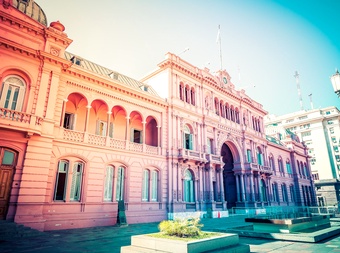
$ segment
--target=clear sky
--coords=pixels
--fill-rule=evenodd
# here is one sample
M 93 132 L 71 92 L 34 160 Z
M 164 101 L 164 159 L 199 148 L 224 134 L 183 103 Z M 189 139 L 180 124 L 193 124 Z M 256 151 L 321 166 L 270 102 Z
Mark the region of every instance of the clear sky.
M 163 60 L 167 52 L 178 54 L 185 60 L 200 68 L 208 67 L 213 72 L 220 69 L 219 47 L 216 41 L 219 24 L 220 25 L 222 61 L 222 67 L 230 74 L 237 89 L 244 88 L 249 96 L 262 104 L 269 114 L 282 115 L 300 110 L 300 104 L 294 71 L 300 72 L 299 81 L 304 110 L 311 109 L 310 97 L 315 109 L 330 106 L 337 106 L 340 110 L 340 100 L 334 92 L 329 77 L 335 73 L 336 68 L 340 69 L 340 0 L 334 0 L 176 0 L 102 0 L 98 1 L 82 0 L 36 0 L 47 16 L 48 23 L 59 20 L 66 28 L 65 32 L 74 41 L 67 50 L 84 58 L 138 80 L 148 73 L 157 68 L 157 64 Z M 190 50 L 182 53 L 186 48 Z

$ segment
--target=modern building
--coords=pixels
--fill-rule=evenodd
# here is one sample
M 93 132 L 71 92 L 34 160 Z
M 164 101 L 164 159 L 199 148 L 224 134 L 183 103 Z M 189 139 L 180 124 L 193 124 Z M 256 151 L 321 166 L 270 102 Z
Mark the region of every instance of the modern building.
M 311 169 L 317 191 L 318 204 L 322 206 L 329 205 L 337 205 L 340 200 L 340 186 L 339 182 L 340 176 L 340 111 L 335 106 L 332 106 L 320 109 L 314 109 L 306 111 L 298 111 L 293 113 L 280 116 L 268 115 L 265 118 L 265 125 L 268 133 L 279 126 L 289 131 L 294 133 L 305 143 L 308 148 L 308 153 L 310 157 Z
M 122 221 L 121 212 L 128 223 L 159 221 L 169 218 L 192 216 L 227 216 L 231 208 L 263 208 L 269 206 L 306 206 L 315 205 L 315 195 L 306 148 L 294 135 L 287 135 L 281 141 L 275 136 L 265 136 L 263 119 L 267 113 L 260 104 L 246 95 L 244 90 L 236 90 L 228 73 L 224 70 L 216 74 L 210 73 L 209 69 L 200 69 L 169 52 L 165 60 L 158 65 L 158 69 L 139 81 L 65 51 L 72 41 L 64 31 L 65 27 L 59 22 L 51 22 L 48 26 L 46 15 L 37 3 L 32 0 L 0 0 L 0 162 L 0 218 L 13 221 L 41 230 L 49 230 L 114 225 Z M 158 96 L 157 87 L 167 90 L 165 96 Z

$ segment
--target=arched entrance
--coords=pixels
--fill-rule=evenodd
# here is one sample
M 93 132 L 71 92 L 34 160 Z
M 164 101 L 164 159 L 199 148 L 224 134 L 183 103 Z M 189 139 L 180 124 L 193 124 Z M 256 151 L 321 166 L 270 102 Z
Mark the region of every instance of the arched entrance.
M 16 164 L 17 154 L 13 151 L 7 148 L 1 147 L 0 148 L 0 219 L 5 219 L 7 214 L 9 198 L 10 198 L 10 194 L 13 177 L 15 166 Z
M 229 209 L 236 206 L 237 198 L 237 192 L 236 179 L 234 173 L 234 158 L 232 152 L 232 151 L 228 145 L 228 144 L 224 143 L 222 146 L 221 151 L 222 160 L 224 164 L 223 171 L 223 179 L 224 191 L 225 201 L 227 201 L 227 208 Z

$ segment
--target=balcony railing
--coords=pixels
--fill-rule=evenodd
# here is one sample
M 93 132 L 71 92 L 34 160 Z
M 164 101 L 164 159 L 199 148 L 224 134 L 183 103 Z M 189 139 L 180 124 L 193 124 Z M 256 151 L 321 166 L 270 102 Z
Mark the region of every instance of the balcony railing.
M 12 110 L 4 108 L 0 108 L 0 120 L 4 122 L 8 121 L 12 121 L 11 122 L 10 124 L 12 128 L 19 128 L 21 129 L 26 128 L 24 129 L 30 132 L 41 133 L 41 126 L 43 121 L 43 117 L 37 117 L 37 116 L 22 112 Z M 8 124 L 6 123 L 6 125 L 10 125 Z
M 132 142 L 128 142 L 128 146 L 126 140 L 121 140 L 108 137 L 86 133 L 67 129 L 63 129 L 63 139 L 68 141 L 85 143 L 97 146 L 108 146 L 115 149 L 128 150 L 136 152 L 143 153 L 142 152 L 150 154 L 157 155 L 161 152 L 159 147 L 152 146 L 144 144 L 136 143 Z

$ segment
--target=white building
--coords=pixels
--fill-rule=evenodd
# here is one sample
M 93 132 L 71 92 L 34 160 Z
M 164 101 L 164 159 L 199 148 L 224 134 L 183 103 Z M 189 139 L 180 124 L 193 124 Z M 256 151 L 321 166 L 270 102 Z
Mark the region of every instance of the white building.
M 280 116 L 268 115 L 264 118 L 264 122 L 267 134 L 270 134 L 274 128 L 282 127 L 296 134 L 307 146 L 309 150 L 311 168 L 317 191 L 318 201 L 320 205 L 333 205 L 340 201 L 340 193 L 338 189 L 340 180 L 340 110 L 334 106 L 324 108 L 305 111 L 300 111 Z

